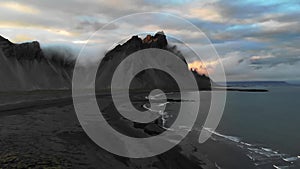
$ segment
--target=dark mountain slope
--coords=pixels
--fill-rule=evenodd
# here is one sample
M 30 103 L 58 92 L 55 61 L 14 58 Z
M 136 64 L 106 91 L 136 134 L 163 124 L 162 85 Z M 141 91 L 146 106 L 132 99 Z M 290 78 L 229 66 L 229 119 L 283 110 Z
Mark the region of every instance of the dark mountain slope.
M 0 84 L 0 91 L 18 91 L 41 90 L 71 89 L 72 75 L 75 62 L 75 59 L 71 60 L 66 57 L 70 56 L 59 56 L 63 54 L 54 51 L 46 52 L 41 49 L 40 45 L 37 41 L 18 44 L 13 43 L 6 39 L 0 36 L 0 78 L 2 82 Z M 97 90 L 109 89 L 113 73 L 118 66 L 126 57 L 135 52 L 143 49 L 156 48 L 168 51 L 173 53 L 186 63 L 186 61 L 180 52 L 169 46 L 166 37 L 162 32 L 158 32 L 153 36 L 149 35 L 142 39 L 137 36 L 134 36 L 126 42 L 117 46 L 106 54 L 101 63 L 97 72 L 96 85 Z M 170 75 L 162 71 L 153 69 L 140 72 L 132 81 L 131 86 L 133 90 L 150 90 L 154 88 L 161 88 L 170 91 L 178 90 L 178 87 L 174 80 Z M 195 72 L 193 72 L 194 75 L 200 90 L 210 90 L 211 82 L 208 77 L 199 75 Z M 139 66 L 137 65 L 131 65 L 124 70 L 130 70 L 130 67 Z M 180 75 L 185 73 L 180 72 L 175 72 Z M 156 63 L 159 64 L 169 64 L 167 63 Z M 186 70 L 188 70 L 188 66 L 186 64 Z M 130 72 L 124 72 L 125 74 Z
M 147 35 L 143 40 L 137 36 L 134 36 L 122 45 L 118 45 L 113 49 L 106 54 L 101 63 L 97 75 L 96 89 L 110 88 L 111 81 L 114 73 L 119 64 L 127 57 L 131 54 L 144 49 L 155 48 L 165 50 L 170 52 L 174 54 L 186 63 L 186 70 L 189 71 L 187 63 L 185 59 L 180 52 L 174 50 L 174 48 L 169 46 L 166 37 L 162 32 L 158 32 L 153 36 Z M 173 78 L 168 74 L 162 71 L 155 69 L 151 69 L 149 70 L 145 70 L 139 73 L 133 80 L 130 87 L 134 90 L 151 90 L 157 88 L 163 89 L 167 91 L 175 91 L 179 90 L 179 89 Z M 209 90 L 211 87 L 211 81 L 208 77 L 204 75 L 200 75 L 196 72 L 192 72 L 198 84 L 199 90 Z M 130 73 L 130 67 L 136 67 L 141 66 L 134 64 L 122 69 L 129 71 L 124 73 L 125 79 L 127 73 Z M 173 72 L 177 74 L 184 76 L 186 72 Z M 156 65 L 168 65 L 168 63 L 163 63 L 157 62 Z M 140 61 L 143 62 L 143 60 Z

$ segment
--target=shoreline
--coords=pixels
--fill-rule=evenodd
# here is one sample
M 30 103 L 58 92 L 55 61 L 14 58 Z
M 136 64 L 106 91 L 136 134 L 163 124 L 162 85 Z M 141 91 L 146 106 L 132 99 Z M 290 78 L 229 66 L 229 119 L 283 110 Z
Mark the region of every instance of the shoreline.
M 18 101 L 13 101 L 5 103 L 0 104 L 0 112 L 17 110 L 20 109 L 34 107 L 50 106 L 54 104 L 58 104 L 60 101 L 62 105 L 64 102 L 70 104 L 73 102 L 72 97 L 72 90 L 60 89 L 58 90 L 43 90 L 21 91 L 14 91 L 0 92 L 0 97 L 3 97 L 11 95 L 16 96 L 22 96 L 24 97 L 32 95 L 46 95 L 48 98 L 37 99 L 29 101 L 27 100 L 29 99 Z M 214 87 L 213 90 L 196 90 L 197 91 L 201 92 L 206 91 L 224 91 L 224 90 L 228 91 L 249 92 L 268 92 L 268 90 L 266 89 L 243 88 L 238 88 L 218 87 Z M 94 92 L 96 93 L 96 98 L 104 96 L 104 97 L 110 95 L 110 89 L 99 91 Z M 132 94 L 138 94 L 149 93 L 149 91 L 141 90 L 136 91 Z M 92 93 L 93 91 L 89 90 L 82 90 L 83 95 L 84 94 L 88 93 Z M 188 92 L 195 91 L 195 90 L 186 90 L 182 92 Z M 127 90 L 120 90 L 120 93 L 125 92 L 127 92 Z M 168 93 L 176 92 L 180 92 L 178 91 L 168 91 Z M 78 96 L 81 97 L 89 97 L 89 95 L 85 95 L 83 96 Z M 175 100 L 167 100 L 170 101 L 177 101 Z M 46 94 L 50 94 L 51 98 L 50 96 Z

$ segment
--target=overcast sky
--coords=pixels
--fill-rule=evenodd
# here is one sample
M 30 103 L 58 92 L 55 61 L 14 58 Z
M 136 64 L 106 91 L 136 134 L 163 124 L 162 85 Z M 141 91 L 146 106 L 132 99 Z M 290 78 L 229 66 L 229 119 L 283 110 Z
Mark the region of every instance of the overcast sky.
M 258 0 L 243 0 L 239 1 L 227 0 L 222 1 L 216 0 L 203 0 L 199 1 L 187 0 L 166 1 L 158 0 L 143 0 L 145 1 L 133 0 L 128 1 L 120 0 L 105 0 L 101 1 L 95 0 L 52 0 L 48 1 L 34 0 L 19 0 L 17 1 L 0 1 L 0 34 L 14 42 L 21 42 L 35 40 L 39 40 L 42 44 L 55 43 L 67 43 L 82 44 L 97 30 L 113 20 L 126 15 L 139 12 L 165 12 L 180 16 L 188 20 L 202 30 L 212 42 L 220 56 L 229 80 L 300 80 L 300 0 L 270 0 L 266 1 Z M 179 30 L 167 30 L 165 33 L 171 32 L 176 35 L 176 33 L 185 34 L 187 38 L 193 38 L 189 31 Z M 147 27 L 151 26 L 144 22 L 140 29 L 146 31 Z M 114 25 L 107 29 L 120 29 L 119 25 Z M 195 44 L 194 47 L 198 45 L 200 48 L 201 44 Z M 123 29 L 129 29 L 126 25 Z

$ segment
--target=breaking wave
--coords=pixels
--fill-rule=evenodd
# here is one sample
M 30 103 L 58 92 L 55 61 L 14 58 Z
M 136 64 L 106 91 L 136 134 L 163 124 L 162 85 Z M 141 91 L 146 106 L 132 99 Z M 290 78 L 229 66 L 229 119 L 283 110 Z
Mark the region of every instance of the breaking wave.
M 294 163 L 300 159 L 300 156 L 292 156 L 288 154 L 282 153 L 278 150 L 273 150 L 273 149 L 263 145 L 257 144 L 253 144 L 242 141 L 242 139 L 238 137 L 225 135 L 212 130 L 213 129 L 207 128 L 202 128 L 205 130 L 211 133 L 212 133 L 211 139 L 215 141 L 223 141 L 229 143 L 233 143 L 244 151 L 245 151 L 246 155 L 254 164 L 256 166 L 259 168 L 266 166 L 273 166 L 273 167 L 278 169 L 289 168 L 294 167 Z

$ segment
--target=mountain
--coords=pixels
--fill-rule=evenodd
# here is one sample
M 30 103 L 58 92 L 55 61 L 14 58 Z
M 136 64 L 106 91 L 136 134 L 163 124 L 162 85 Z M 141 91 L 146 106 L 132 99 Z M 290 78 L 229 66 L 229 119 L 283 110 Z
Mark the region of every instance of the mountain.
M 148 35 L 143 39 L 139 38 L 138 36 L 134 36 L 123 44 L 119 44 L 113 49 L 107 53 L 100 64 L 99 69 L 97 73 L 97 78 L 100 79 L 96 81 L 96 88 L 102 89 L 103 88 L 110 88 L 111 81 L 114 73 L 119 64 L 126 58 L 131 54 L 144 49 L 155 48 L 165 50 L 170 52 L 183 61 L 186 65 L 186 72 L 177 72 L 171 69 L 172 68 L 168 69 L 168 72 L 172 72 L 178 74 L 182 78 L 186 78 L 186 74 L 189 70 L 187 63 L 184 57 L 179 51 L 174 50 L 174 47 L 169 45 L 165 35 L 163 32 L 157 32 L 154 36 Z M 156 88 L 162 89 L 166 91 L 178 91 L 179 88 L 174 79 L 167 73 L 160 70 L 154 69 L 148 69 L 142 71 L 136 75 L 134 79 L 132 80 L 130 88 L 133 90 L 143 90 L 150 91 Z M 211 86 L 211 80 L 207 76 L 203 75 L 199 75 L 196 71 L 192 71 L 198 85 L 198 88 L 193 90 L 210 90 Z M 131 68 L 134 67 L 139 67 L 139 65 L 133 63 L 124 67 L 123 66 L 124 74 L 130 74 Z M 158 61 L 154 64 L 167 67 L 169 63 L 162 63 Z M 140 62 L 144 62 L 141 59 Z M 187 78 L 186 81 L 190 81 Z M 152 61 L 155 62 L 155 60 Z M 123 77 L 126 78 L 126 76 Z
M 262 87 L 279 86 L 292 86 L 292 84 L 290 84 L 285 81 L 229 81 L 228 83 L 227 81 L 227 86 L 230 87 Z
M 68 60 L 66 56 L 60 56 L 64 54 L 54 51 L 46 51 L 45 49 L 41 49 L 39 42 L 36 41 L 18 44 L 13 43 L 6 39 L 0 36 L 0 77 L 2 81 L 0 84 L 0 91 L 17 91 L 40 90 L 67 89 L 71 89 L 72 75 L 75 63 L 75 60 Z M 157 48 L 171 52 L 183 61 L 187 63 L 185 59 L 180 52 L 175 50 L 174 47 L 170 46 L 163 32 L 159 32 L 154 35 L 147 35 L 143 40 L 137 36 L 134 36 L 123 44 L 120 44 L 105 54 L 103 59 L 100 64 L 96 78 L 96 90 L 109 89 L 113 73 L 120 63 L 131 54 L 137 51 L 150 48 Z M 134 90 L 150 90 L 158 87 L 168 91 L 178 91 L 178 86 L 172 77 L 168 74 L 159 70 L 153 69 L 140 72 L 132 81 L 130 88 Z M 206 76 L 193 72 L 193 74 L 197 82 L 199 90 L 209 90 L 211 86 L 211 80 Z M 130 73 L 131 68 L 139 65 L 128 65 L 128 67 L 124 67 L 125 73 Z M 184 78 L 184 72 L 173 72 Z M 156 63 L 160 65 L 165 65 L 170 63 Z M 187 64 L 186 69 L 189 72 Z
M 34 60 L 32 59 L 40 60 L 45 57 L 44 56 L 43 53 L 40 47 L 40 44 L 36 41 L 19 44 L 15 44 L 4 38 L 5 37 L 0 36 L 0 48 L 1 48 L 4 55 L 8 57 L 16 58 L 18 60 Z
M 0 36 L 0 77 L 1 81 L 0 86 L 0 91 L 18 91 L 41 90 L 64 89 L 71 89 L 71 83 L 73 68 L 72 64 L 66 62 L 58 56 L 46 57 L 38 42 L 37 41 L 18 44 L 15 44 L 4 38 Z M 54 56 L 58 54 L 53 53 Z

